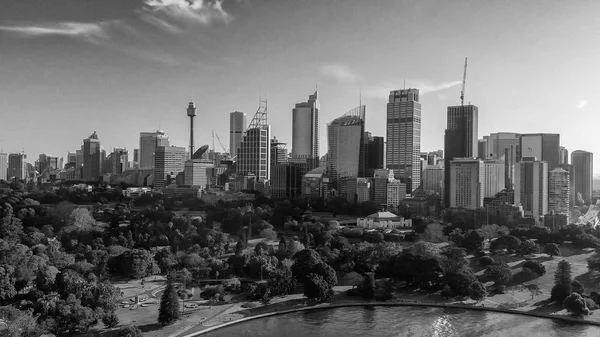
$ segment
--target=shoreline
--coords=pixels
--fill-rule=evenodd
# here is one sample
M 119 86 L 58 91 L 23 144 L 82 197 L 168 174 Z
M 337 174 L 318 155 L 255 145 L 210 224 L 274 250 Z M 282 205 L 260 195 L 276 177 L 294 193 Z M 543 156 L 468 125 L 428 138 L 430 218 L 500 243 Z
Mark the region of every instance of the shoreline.
M 359 307 L 428 307 L 471 310 L 486 311 L 499 313 L 521 315 L 543 319 L 558 320 L 565 322 L 576 324 L 582 324 L 600 327 L 600 322 L 581 319 L 563 315 L 552 315 L 536 312 L 529 312 L 510 309 L 505 309 L 494 307 L 485 307 L 466 304 L 435 303 L 431 302 L 413 302 L 401 301 L 379 302 L 358 302 L 353 301 L 346 303 L 326 303 L 290 309 L 281 310 L 277 310 L 270 312 L 247 316 L 231 321 L 209 326 L 204 329 L 181 336 L 184 337 L 193 337 L 201 335 L 223 328 L 233 325 L 257 319 L 300 312 L 326 310 L 333 309 Z

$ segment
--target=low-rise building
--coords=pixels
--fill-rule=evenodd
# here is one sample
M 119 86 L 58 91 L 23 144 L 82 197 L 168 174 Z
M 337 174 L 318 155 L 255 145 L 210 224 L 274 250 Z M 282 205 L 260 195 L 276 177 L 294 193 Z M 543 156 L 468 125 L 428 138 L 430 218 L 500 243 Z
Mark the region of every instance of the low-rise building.
M 378 212 L 370 215 L 364 218 L 357 218 L 357 226 L 365 228 L 374 229 L 384 228 L 386 229 L 407 228 L 412 227 L 412 219 L 406 219 L 395 214 L 387 211 L 385 212 Z

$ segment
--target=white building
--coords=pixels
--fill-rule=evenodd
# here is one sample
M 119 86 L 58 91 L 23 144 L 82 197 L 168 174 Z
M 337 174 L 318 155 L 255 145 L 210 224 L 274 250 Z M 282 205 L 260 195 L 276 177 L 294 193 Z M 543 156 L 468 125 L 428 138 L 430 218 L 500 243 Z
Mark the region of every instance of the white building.
M 456 158 L 450 162 L 450 207 L 454 208 L 477 209 L 483 206 L 484 192 L 484 166 L 482 161 L 478 159 L 466 158 Z
M 406 219 L 390 212 L 378 212 L 370 215 L 365 218 L 357 218 L 357 226 L 365 228 L 374 229 L 384 228 L 386 229 L 407 228 L 412 227 L 412 219 Z

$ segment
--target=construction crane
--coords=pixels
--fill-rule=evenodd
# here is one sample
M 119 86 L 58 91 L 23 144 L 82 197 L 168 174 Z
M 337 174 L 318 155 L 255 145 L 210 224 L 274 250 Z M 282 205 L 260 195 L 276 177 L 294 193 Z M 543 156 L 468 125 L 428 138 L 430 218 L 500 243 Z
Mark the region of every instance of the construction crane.
M 225 148 L 220 139 L 218 135 L 219 134 L 217 134 L 213 132 L 214 136 L 218 137 L 217 138 L 218 142 L 223 150 L 224 154 L 229 154 L 229 151 Z M 213 145 L 214 143 L 214 137 L 213 138 Z
M 464 104 L 464 98 L 466 81 L 467 69 L 467 58 L 465 58 L 464 71 L 463 79 L 462 84 L 461 97 L 460 95 L 461 102 L 461 106 L 465 105 Z

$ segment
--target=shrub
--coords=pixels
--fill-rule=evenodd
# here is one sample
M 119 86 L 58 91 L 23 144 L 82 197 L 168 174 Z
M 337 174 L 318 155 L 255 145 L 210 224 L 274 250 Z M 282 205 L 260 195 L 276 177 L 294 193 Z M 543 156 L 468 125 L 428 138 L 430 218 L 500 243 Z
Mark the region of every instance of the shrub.
M 483 267 L 486 267 L 494 264 L 495 262 L 493 258 L 489 256 L 484 256 L 479 259 L 479 265 Z
M 548 243 L 545 245 L 544 252 L 547 254 L 552 257 L 561 255 L 560 249 L 557 243 Z
M 573 293 L 567 296 L 563 302 L 564 307 L 571 313 L 576 316 L 581 316 L 589 314 L 589 310 L 586 305 L 586 303 L 582 296 L 576 293 Z
M 561 303 L 565 300 L 566 297 L 570 295 L 571 291 L 571 285 L 569 284 L 559 283 L 554 286 L 553 287 L 551 291 L 551 300 L 556 302 Z
M 142 333 L 140 329 L 136 326 L 128 326 L 121 329 L 118 334 L 118 337 L 142 337 Z
M 579 293 L 577 294 L 583 295 L 585 291 L 585 290 L 582 284 L 578 281 L 574 280 L 571 284 L 573 294 L 574 293 Z
M 600 308 L 600 306 L 591 298 L 588 297 L 584 298 L 586 305 L 589 310 L 596 310 Z
M 540 276 L 541 276 L 545 275 L 546 271 L 545 267 L 541 262 L 537 261 L 527 261 L 523 264 L 523 268 L 528 268 L 533 272 Z

